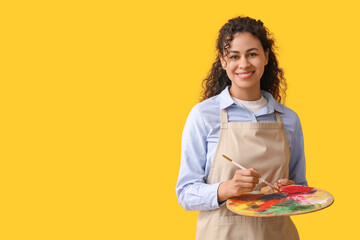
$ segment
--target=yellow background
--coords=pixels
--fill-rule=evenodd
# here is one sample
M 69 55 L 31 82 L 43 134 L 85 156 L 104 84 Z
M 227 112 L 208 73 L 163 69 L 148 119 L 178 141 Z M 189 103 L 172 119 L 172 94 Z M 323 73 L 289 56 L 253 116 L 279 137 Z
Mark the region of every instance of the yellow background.
M 358 235 L 358 223 L 354 220 L 360 213 L 358 206 L 359 150 L 359 55 L 359 6 L 353 1 L 187 1 L 102 1 L 2 1 L 0 8 L 1 39 L 0 54 L 1 174 L 0 239 L 195 239 L 196 212 L 186 212 L 176 201 L 175 188 L 180 162 L 180 146 L 182 130 L 190 109 L 198 102 L 201 82 L 209 70 L 215 56 L 215 40 L 219 29 L 228 19 L 242 14 L 261 19 L 274 35 L 277 41 L 280 64 L 288 81 L 288 94 L 286 105 L 297 112 L 302 122 L 307 160 L 307 177 L 309 185 L 326 190 L 334 195 L 336 201 L 330 208 L 314 213 L 293 217 L 302 239 L 352 239 Z

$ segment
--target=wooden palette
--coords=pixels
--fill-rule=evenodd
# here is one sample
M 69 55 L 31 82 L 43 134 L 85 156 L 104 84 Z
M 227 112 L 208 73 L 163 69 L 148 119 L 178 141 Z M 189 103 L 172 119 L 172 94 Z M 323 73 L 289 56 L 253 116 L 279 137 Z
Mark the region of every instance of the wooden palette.
M 320 210 L 330 206 L 334 201 L 333 195 L 323 190 L 315 188 L 297 185 L 292 185 L 290 186 L 282 186 L 280 192 L 264 195 L 266 194 L 248 194 L 227 200 L 227 208 L 234 213 L 241 215 L 259 217 L 287 216 L 292 215 L 303 214 Z

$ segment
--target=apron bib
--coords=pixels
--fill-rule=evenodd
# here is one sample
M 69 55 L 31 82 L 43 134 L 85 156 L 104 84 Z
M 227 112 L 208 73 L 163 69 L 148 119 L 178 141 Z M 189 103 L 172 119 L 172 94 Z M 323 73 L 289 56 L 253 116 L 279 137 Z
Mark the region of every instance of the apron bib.
M 221 125 L 220 134 L 211 169 L 206 183 L 213 184 L 226 181 L 231 179 L 238 168 L 222 157 L 223 154 L 246 168 L 255 168 L 262 176 L 265 179 L 271 183 L 283 178 L 288 178 L 289 174 L 289 160 L 290 156 L 288 143 L 283 124 L 280 115 L 276 112 L 276 116 L 277 122 L 267 122 L 263 123 L 253 122 L 228 122 L 227 108 L 220 111 Z M 264 239 L 269 240 L 298 240 L 299 238 L 297 231 L 294 224 L 288 216 L 262 218 L 260 217 L 251 217 L 238 215 L 228 210 L 225 204 L 218 209 L 209 211 L 200 211 L 197 220 L 197 225 L 196 240 L 260 240 Z M 258 192 L 262 187 L 267 186 L 263 183 L 259 183 L 253 190 Z

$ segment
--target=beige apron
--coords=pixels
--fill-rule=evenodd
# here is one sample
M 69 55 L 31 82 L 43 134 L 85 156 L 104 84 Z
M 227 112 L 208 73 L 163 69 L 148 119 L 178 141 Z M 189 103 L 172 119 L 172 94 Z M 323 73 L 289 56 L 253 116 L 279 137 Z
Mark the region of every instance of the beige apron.
M 274 182 L 282 178 L 288 178 L 289 174 L 289 147 L 283 124 L 280 115 L 276 112 L 276 116 L 277 122 L 267 122 L 263 123 L 253 122 L 228 122 L 227 108 L 220 111 L 221 119 L 221 124 L 219 140 L 214 156 L 212 166 L 206 183 L 211 184 L 226 181 L 231 179 L 238 168 L 222 157 L 223 154 L 247 168 L 254 168 L 261 174 L 263 178 L 270 182 Z M 218 209 L 209 211 L 202 211 L 198 214 L 196 240 L 272 240 L 292 240 L 299 239 L 297 231 L 290 217 L 248 217 L 235 214 L 228 210 L 226 204 Z M 265 185 L 262 183 L 256 186 L 254 191 L 258 191 Z

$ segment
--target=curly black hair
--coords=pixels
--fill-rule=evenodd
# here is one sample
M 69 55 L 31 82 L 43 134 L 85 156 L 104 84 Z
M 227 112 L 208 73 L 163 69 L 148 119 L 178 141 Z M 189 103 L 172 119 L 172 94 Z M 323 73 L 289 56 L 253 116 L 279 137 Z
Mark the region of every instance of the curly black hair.
M 268 63 L 265 67 L 263 74 L 260 81 L 260 88 L 271 93 L 274 98 L 279 102 L 284 101 L 286 94 L 287 86 L 283 71 L 278 65 L 278 61 L 275 52 L 275 41 L 272 36 L 264 25 L 262 21 L 253 19 L 248 17 L 237 17 L 232 19 L 231 19 L 220 29 L 218 38 L 216 43 L 216 47 L 218 54 L 207 77 L 203 80 L 202 85 L 204 90 L 201 96 L 201 101 L 205 100 L 220 93 L 227 86 L 231 86 L 231 82 L 221 64 L 220 57 L 224 57 L 227 56 L 230 43 L 233 39 L 234 34 L 238 33 L 247 32 L 258 38 L 261 43 L 264 50 L 269 52 L 268 59 Z

